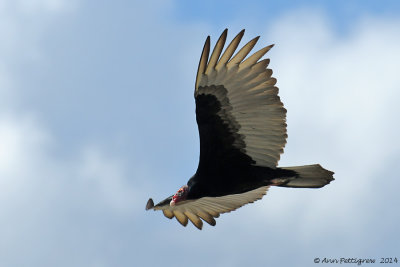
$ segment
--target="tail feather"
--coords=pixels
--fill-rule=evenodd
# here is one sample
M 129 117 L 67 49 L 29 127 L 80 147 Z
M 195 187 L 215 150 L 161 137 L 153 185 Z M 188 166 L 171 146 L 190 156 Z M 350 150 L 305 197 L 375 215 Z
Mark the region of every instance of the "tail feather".
M 334 172 L 327 170 L 323 168 L 319 164 L 309 165 L 290 167 L 285 167 L 281 169 L 295 171 L 297 175 L 291 179 L 284 183 L 278 186 L 284 187 L 303 188 L 319 188 L 324 186 L 328 184 L 335 179 L 333 177 Z

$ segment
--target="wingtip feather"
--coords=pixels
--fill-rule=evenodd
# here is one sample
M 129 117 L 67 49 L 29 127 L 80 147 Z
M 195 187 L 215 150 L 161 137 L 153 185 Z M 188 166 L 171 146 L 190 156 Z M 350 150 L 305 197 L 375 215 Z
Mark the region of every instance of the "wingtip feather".
M 245 29 L 242 29 L 234 38 L 225 50 L 215 68 L 216 69 L 218 70 L 228 62 L 237 48 L 245 32 Z
M 226 41 L 227 35 L 227 29 L 225 29 L 219 38 L 214 48 L 206 68 L 205 73 L 206 75 L 210 73 L 215 67 L 217 63 L 222 51 Z
M 240 49 L 238 53 L 227 63 L 227 67 L 229 68 L 236 64 L 238 64 L 242 62 L 245 57 L 249 54 L 255 45 L 258 41 L 260 37 L 259 35 L 251 40 L 244 46 Z
M 197 73 L 196 78 L 195 86 L 195 90 L 197 90 L 199 82 L 201 77 L 205 72 L 207 65 L 209 55 L 210 47 L 210 36 L 207 36 L 200 59 Z
M 152 199 L 153 198 L 150 198 L 147 203 L 146 206 L 146 210 L 152 209 L 154 207 L 154 203 Z

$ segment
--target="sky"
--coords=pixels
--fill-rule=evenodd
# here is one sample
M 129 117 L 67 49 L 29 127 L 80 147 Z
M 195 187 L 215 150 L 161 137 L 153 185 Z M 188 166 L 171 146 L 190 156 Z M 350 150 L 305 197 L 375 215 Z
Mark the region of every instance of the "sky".
M 0 266 L 78 266 L 312 266 L 315 258 L 325 259 L 356 258 L 361 259 L 400 258 L 399 197 L 400 126 L 398 122 L 400 89 L 400 5 L 398 1 L 231 1 L 162 1 L 2 0 L 0 9 Z M 244 27 L 246 31 L 243 43 L 256 36 L 261 37 L 255 49 L 274 43 L 274 48 L 268 53 L 281 98 L 287 110 L 288 141 L 278 166 L 292 166 L 317 163 L 334 172 L 336 180 L 322 189 L 302 189 L 272 188 L 262 200 L 220 217 L 215 228 L 205 224 L 201 232 L 192 225 L 183 228 L 176 220 L 168 220 L 160 212 L 144 211 L 148 197 L 158 201 L 172 194 L 192 176 L 198 165 L 199 147 L 193 95 L 196 69 L 205 38 L 209 35 L 214 43 L 226 27 L 229 41 Z

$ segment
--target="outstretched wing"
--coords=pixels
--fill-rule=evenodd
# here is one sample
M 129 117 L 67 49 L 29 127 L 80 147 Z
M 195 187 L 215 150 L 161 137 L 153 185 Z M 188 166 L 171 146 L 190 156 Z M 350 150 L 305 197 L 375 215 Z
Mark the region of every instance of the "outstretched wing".
M 251 191 L 239 194 L 226 195 L 221 197 L 205 197 L 193 200 L 182 201 L 175 206 L 169 206 L 172 196 L 166 199 L 155 206 L 151 198 L 146 205 L 146 209 L 162 210 L 164 215 L 168 218 L 172 219 L 174 217 L 184 226 L 186 226 L 189 219 L 198 229 L 202 229 L 203 224 L 202 220 L 215 227 L 216 223 L 214 218 L 218 218 L 220 214 L 235 210 L 249 203 L 251 203 L 262 198 L 266 193 L 269 187 L 270 186 L 264 186 Z
M 252 39 L 232 57 L 245 31 L 243 29 L 222 53 L 227 34 L 226 29 L 217 42 L 209 59 L 210 43 L 209 36 L 205 43 L 199 64 L 195 87 L 196 115 L 200 138 L 200 158 L 199 169 L 212 167 L 222 162 L 237 163 L 243 163 L 275 168 L 286 143 L 286 111 L 278 95 L 278 89 L 275 85 L 277 80 L 271 77 L 273 71 L 267 68 L 270 59 L 259 60 L 271 49 L 273 45 L 268 46 L 263 48 L 244 60 L 256 43 L 259 37 Z

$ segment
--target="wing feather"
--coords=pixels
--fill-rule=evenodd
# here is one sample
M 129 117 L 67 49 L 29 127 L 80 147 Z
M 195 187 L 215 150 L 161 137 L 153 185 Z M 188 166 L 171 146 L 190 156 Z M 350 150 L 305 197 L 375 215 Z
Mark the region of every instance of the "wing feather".
M 163 210 L 163 214 L 166 215 L 164 216 L 170 219 L 172 219 L 174 216 L 173 212 L 169 210 Z
M 184 213 L 193 224 L 194 225 L 199 229 L 201 230 L 203 225 L 203 223 L 201 219 L 200 220 L 199 216 L 194 213 L 188 211 L 184 212 Z
M 176 209 L 172 210 L 172 211 L 174 215 L 177 220 L 181 225 L 186 226 L 188 222 L 188 217 L 183 213 L 181 209 Z
M 239 44 L 244 34 L 245 30 L 244 29 L 238 34 L 237 34 L 235 38 L 230 43 L 221 57 L 216 67 L 216 70 L 218 71 L 221 69 L 219 68 L 225 67 L 226 64 L 232 56 Z
M 238 64 L 248 55 L 253 48 L 257 42 L 260 36 L 257 36 L 250 41 L 243 47 L 239 50 L 239 51 L 227 64 L 227 68 L 229 68 L 233 65 Z
M 231 41 L 227 48 L 223 51 L 226 40 L 227 30 L 225 30 L 217 42 L 210 57 L 210 37 L 206 39 L 201 56 L 196 77 L 195 89 L 196 107 L 196 116 L 200 133 L 200 143 L 204 145 L 200 150 L 200 166 L 203 161 L 210 168 L 217 158 L 213 158 L 213 154 L 223 155 L 229 155 L 228 160 L 235 157 L 241 161 L 246 160 L 247 164 L 253 164 L 266 167 L 275 168 L 286 143 L 286 111 L 278 95 L 278 89 L 275 85 L 277 80 L 272 77 L 272 70 L 267 68 L 269 64 L 269 59 L 260 59 L 272 48 L 273 44 L 263 48 L 248 57 L 260 37 L 253 38 L 234 55 L 244 34 L 244 29 Z M 242 193 L 213 197 L 205 197 L 183 201 L 174 206 L 169 205 L 171 197 L 154 206 L 150 199 L 145 209 L 162 210 L 165 216 L 169 218 L 175 217 L 180 224 L 186 226 L 189 220 L 200 230 L 203 226 L 203 220 L 211 225 L 216 225 L 215 219 L 223 213 L 229 212 L 262 198 L 268 190 L 268 186 L 263 186 L 256 189 Z M 242 158 L 244 152 L 248 157 Z
M 217 225 L 216 224 L 216 222 L 213 215 L 201 209 L 198 209 L 197 214 L 200 218 L 209 224 L 213 226 Z
M 171 219 L 176 216 L 177 221 L 184 226 L 186 226 L 189 220 L 201 231 L 203 224 L 202 220 L 215 227 L 216 223 L 215 218 L 218 218 L 221 214 L 233 211 L 249 203 L 252 203 L 260 199 L 267 193 L 269 186 L 264 186 L 256 189 L 239 194 L 234 194 L 218 197 L 205 197 L 193 200 L 189 200 L 183 201 L 174 206 L 170 206 L 168 199 L 161 202 L 152 208 L 155 210 L 162 210 L 165 216 Z
M 240 65 L 240 69 L 244 69 L 248 68 L 252 66 L 263 56 L 275 45 L 271 44 L 273 45 L 270 45 L 261 49 L 255 53 L 247 59 L 241 64 Z
M 215 46 L 206 69 L 205 73 L 206 75 L 210 73 L 210 71 L 214 69 L 219 58 L 223 49 L 226 40 L 227 34 L 227 29 L 225 29 L 218 40 L 216 45 Z
M 236 146 L 254 161 L 255 165 L 275 168 L 285 145 L 287 136 L 286 129 L 286 111 L 278 95 L 279 88 L 275 87 L 276 79 L 272 77 L 272 70 L 267 68 L 270 59 L 261 59 L 274 45 L 269 45 L 259 50 L 245 59 L 251 52 L 259 38 L 254 38 L 245 45 L 232 57 L 239 45 L 245 31 L 242 31 L 233 39 L 224 52 L 221 51 L 226 40 L 227 31 L 225 30 L 219 39 L 208 63 L 204 67 L 205 57 L 207 49 L 204 49 L 201 57 L 199 71 L 197 75 L 198 79 L 196 82 L 195 97 L 202 95 L 214 95 L 220 103 L 221 107 L 217 114 L 228 127 L 231 137 L 238 139 L 230 144 L 224 144 L 224 149 L 229 145 Z M 209 38 L 207 38 L 205 47 L 210 47 Z M 218 135 L 219 126 L 215 126 L 216 131 L 213 135 Z M 199 123 L 199 130 L 203 126 Z M 221 58 L 216 58 L 222 53 Z M 205 135 L 199 138 L 207 138 Z M 209 123 L 206 127 L 210 128 Z
M 200 80 L 201 80 L 205 79 L 208 80 L 206 76 L 205 78 L 204 75 L 207 65 L 207 62 L 209 54 L 210 48 L 210 36 L 208 36 L 204 45 L 200 60 L 198 68 L 198 70 L 196 78 L 196 88 L 198 87 Z

